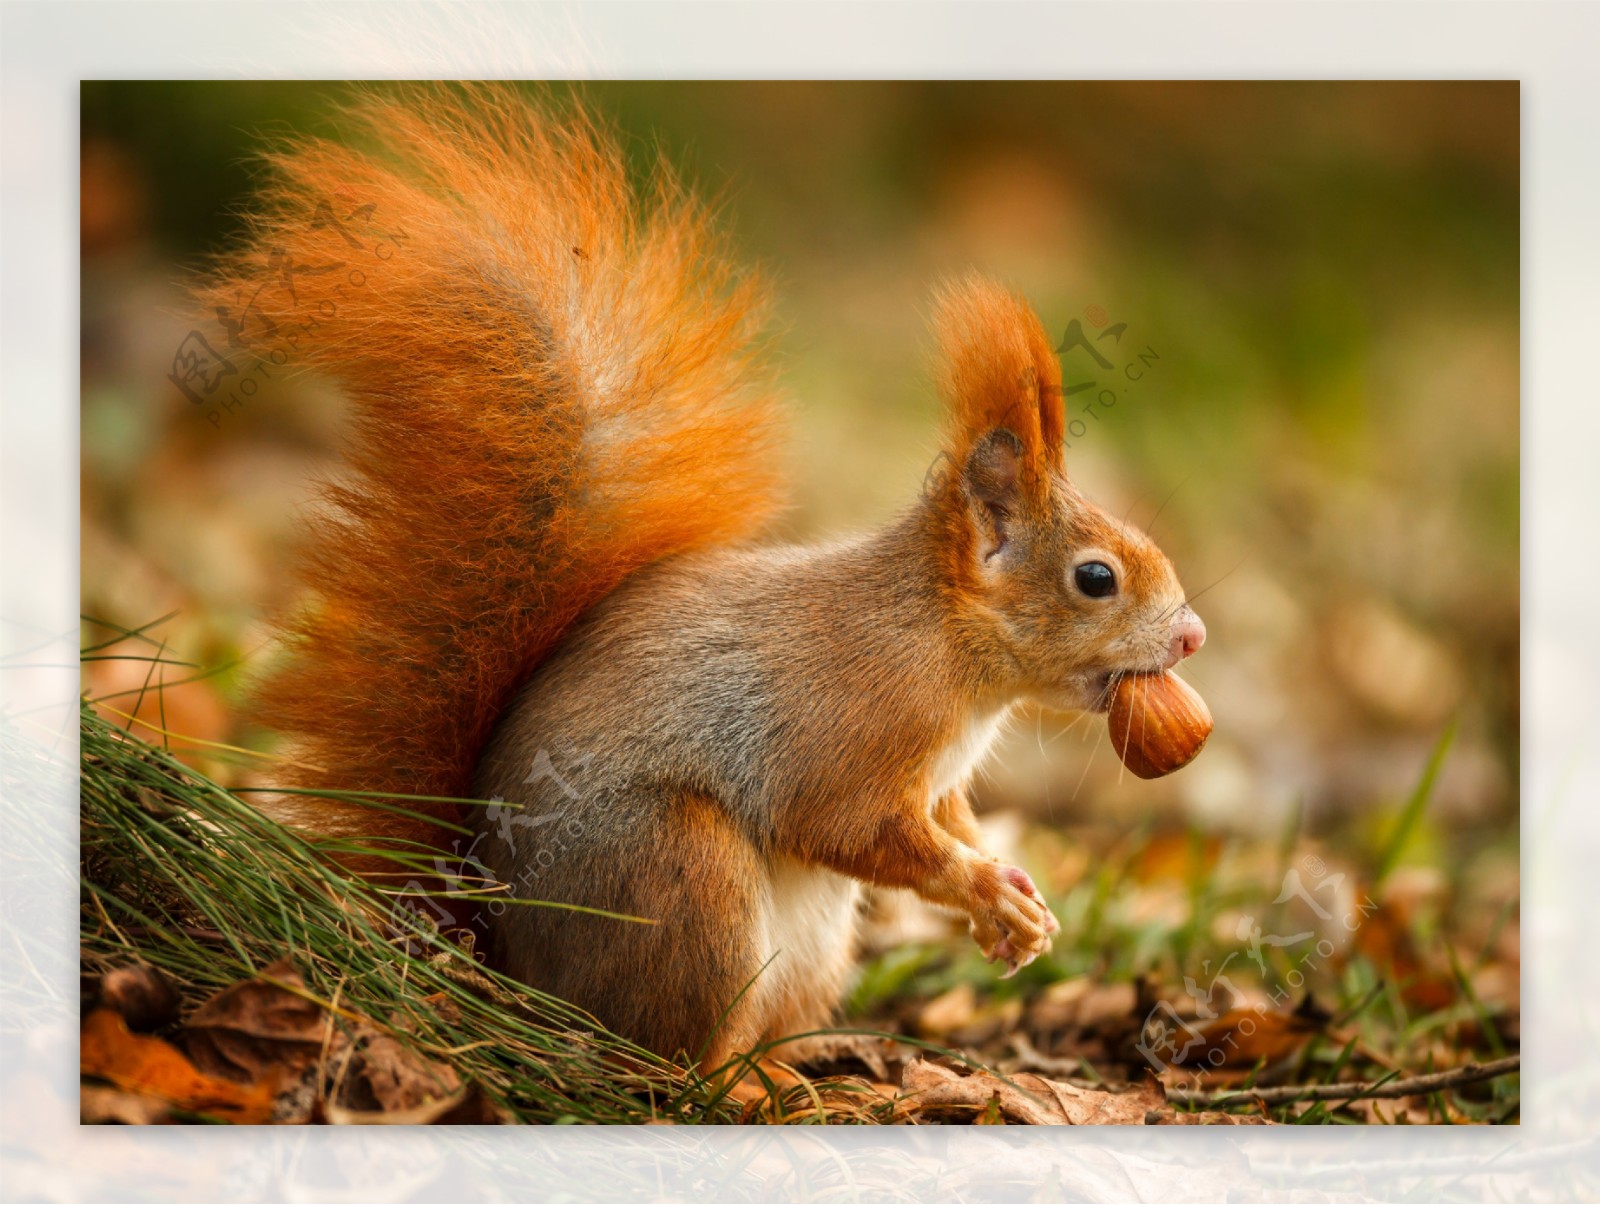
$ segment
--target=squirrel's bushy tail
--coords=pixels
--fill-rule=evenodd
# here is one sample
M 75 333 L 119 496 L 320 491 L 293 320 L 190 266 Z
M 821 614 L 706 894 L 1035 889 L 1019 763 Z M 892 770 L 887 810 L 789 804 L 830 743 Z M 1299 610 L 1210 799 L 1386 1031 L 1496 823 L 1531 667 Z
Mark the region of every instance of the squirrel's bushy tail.
M 635 191 L 618 146 L 579 110 L 559 110 L 500 86 L 359 101 L 355 143 L 301 140 L 268 156 L 272 176 L 247 244 L 199 293 L 233 338 L 232 368 L 272 375 L 312 366 L 341 382 L 353 408 L 347 475 L 327 488 L 328 509 L 314 519 L 302 570 L 313 602 L 286 624 L 286 655 L 255 693 L 253 718 L 293 739 L 294 787 L 453 797 L 468 795 L 475 761 L 510 694 L 580 614 L 638 568 L 674 552 L 746 539 L 780 506 L 779 410 L 757 342 L 762 290 L 736 271 L 702 208 L 663 166 Z M 428 825 L 390 812 L 298 796 L 297 818 L 322 831 L 426 842 Z M 403 804 L 444 818 L 453 809 Z

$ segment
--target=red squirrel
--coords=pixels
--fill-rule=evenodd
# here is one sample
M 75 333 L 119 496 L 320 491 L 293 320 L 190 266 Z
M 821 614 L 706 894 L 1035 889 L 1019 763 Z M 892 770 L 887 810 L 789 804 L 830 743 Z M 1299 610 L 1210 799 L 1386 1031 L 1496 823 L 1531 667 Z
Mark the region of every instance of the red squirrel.
M 1205 635 L 1167 559 L 1145 535 L 1084 499 L 1065 472 L 1061 371 L 1040 320 L 1015 292 L 975 275 L 942 288 L 935 318 L 948 423 L 941 471 L 899 519 L 875 534 L 812 547 L 777 547 L 757 539 L 785 501 L 778 467 L 783 415 L 760 343 L 763 288 L 735 263 L 707 213 L 664 164 L 635 189 L 615 140 L 586 114 L 483 86 L 359 101 L 360 140 L 299 140 L 271 154 L 272 178 L 246 244 L 202 286 L 203 299 L 257 341 L 258 366 L 316 367 L 342 383 L 353 411 L 347 470 L 313 524 L 301 573 L 314 604 L 287 621 L 287 651 L 255 694 L 254 717 L 293 742 L 293 788 L 489 801 L 486 806 L 404 801 L 389 811 L 302 794 L 289 800 L 296 822 L 413 857 L 440 843 L 436 819 L 476 828 L 474 855 L 512 894 L 652 919 L 648 926 L 555 908 L 503 906 L 492 922 L 492 957 L 505 972 L 576 1005 L 644 1048 L 719 1068 L 735 1053 L 827 1025 L 848 978 L 858 885 L 904 888 L 967 917 L 979 947 L 1011 972 L 1048 950 L 1059 925 L 1028 875 L 985 854 L 967 782 L 1016 704 L 1103 711 L 1113 675 L 1167 668 L 1198 648 Z

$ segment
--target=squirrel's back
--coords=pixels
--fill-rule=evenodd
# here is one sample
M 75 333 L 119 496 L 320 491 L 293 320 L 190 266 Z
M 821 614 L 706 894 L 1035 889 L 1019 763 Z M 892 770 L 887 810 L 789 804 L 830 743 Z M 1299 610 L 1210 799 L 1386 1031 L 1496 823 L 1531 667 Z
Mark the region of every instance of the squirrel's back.
M 708 550 L 671 559 L 637 573 L 586 614 L 519 692 L 480 759 L 475 795 L 517 800 L 546 755 L 579 763 L 612 794 L 627 794 L 640 783 L 666 779 L 695 783 L 730 811 L 753 843 L 766 844 L 773 816 L 828 778 L 867 779 L 878 765 L 892 764 L 863 733 L 921 723 L 934 728 L 947 719 L 951 658 L 935 634 L 943 625 L 925 546 L 905 521 L 880 532 L 826 544 Z
M 254 718 L 291 738 L 300 789 L 465 798 L 476 759 L 509 698 L 578 616 L 636 569 L 678 551 L 745 540 L 781 505 L 778 409 L 758 346 L 761 288 L 736 269 L 703 210 L 662 164 L 642 190 L 632 187 L 620 147 L 583 112 L 533 101 L 505 86 L 368 96 L 351 108 L 357 141 L 299 140 L 267 156 L 273 178 L 246 245 L 198 290 L 236 342 L 235 354 L 260 369 L 313 367 L 337 379 L 350 399 L 349 478 L 327 487 L 328 513 L 315 521 L 300 568 L 309 605 L 286 625 L 286 650 L 254 696 Z M 302 797 L 299 817 L 317 829 L 401 842 L 427 841 L 430 827 L 416 816 Z M 404 810 L 449 817 L 449 806 L 407 803 Z

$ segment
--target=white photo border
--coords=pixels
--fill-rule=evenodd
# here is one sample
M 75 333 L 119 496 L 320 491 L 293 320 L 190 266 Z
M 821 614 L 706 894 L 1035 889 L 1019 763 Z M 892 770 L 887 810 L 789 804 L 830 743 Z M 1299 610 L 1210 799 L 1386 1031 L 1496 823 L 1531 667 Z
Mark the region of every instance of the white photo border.
M 918 1200 L 1394 1198 L 1401 1195 L 1540 1200 L 1578 1185 L 1600 1194 L 1597 944 L 1585 918 L 1599 915 L 1600 791 L 1600 642 L 1587 628 L 1596 595 L 1597 368 L 1587 360 L 1600 319 L 1600 90 L 1593 67 L 1600 7 L 1558 3 L 975 3 L 233 4 L 33 2 L 0 6 L 4 213 L 0 215 L 4 507 L 3 651 L 61 667 L 0 672 L 7 721 L 20 718 L 36 749 L 8 750 L 1 833 L 36 832 L 47 815 L 45 839 L 0 840 L 6 937 L 0 979 L 0 1094 L 7 1122 L 0 1171 L 5 1200 Z M 79 80 L 94 78 L 1468 78 L 1522 80 L 1524 239 L 1522 922 L 1527 961 L 1523 1126 L 1483 1130 L 1335 1128 L 1016 1130 L 969 1128 L 810 1131 L 642 1129 L 369 1130 L 79 1127 L 76 1120 L 75 777 L 77 598 L 77 168 Z

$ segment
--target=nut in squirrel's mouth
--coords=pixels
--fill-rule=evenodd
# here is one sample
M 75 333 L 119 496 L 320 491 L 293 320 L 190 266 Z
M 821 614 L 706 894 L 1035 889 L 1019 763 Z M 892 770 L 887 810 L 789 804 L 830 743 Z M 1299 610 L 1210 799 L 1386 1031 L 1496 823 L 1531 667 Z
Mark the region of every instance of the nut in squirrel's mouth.
M 1111 669 L 1089 678 L 1090 690 L 1094 692 L 1094 704 L 1089 710 L 1103 714 L 1109 711 L 1113 694 L 1113 685 L 1118 678 L 1142 675 L 1158 675 L 1164 672 L 1161 666 L 1153 667 Z

